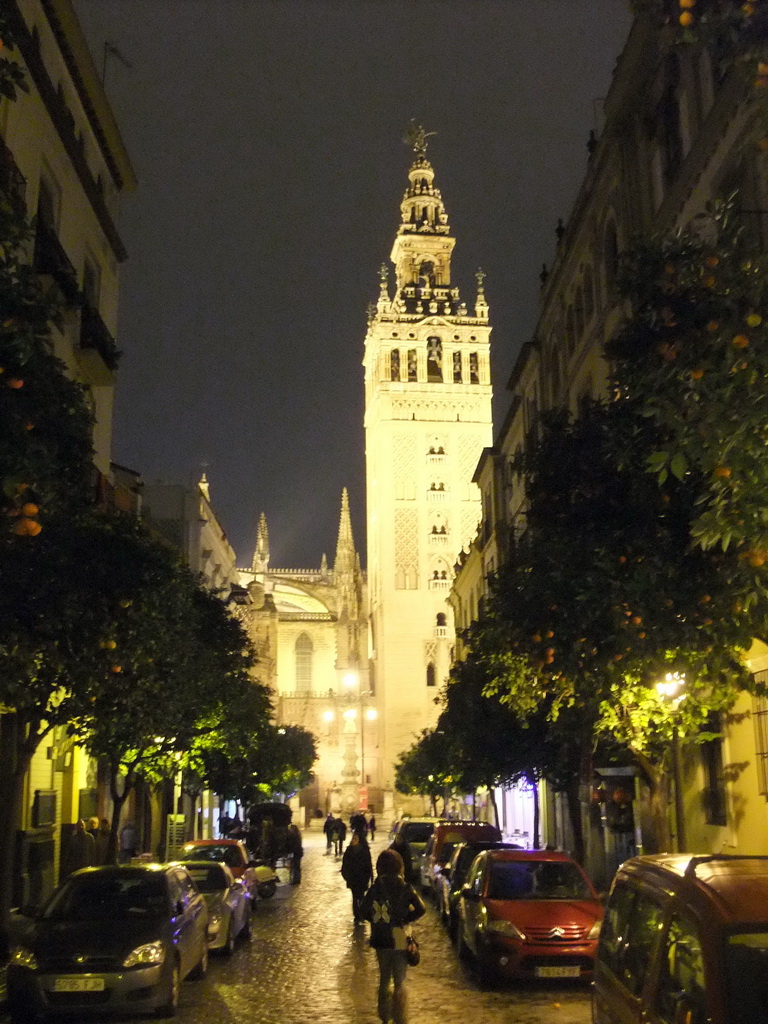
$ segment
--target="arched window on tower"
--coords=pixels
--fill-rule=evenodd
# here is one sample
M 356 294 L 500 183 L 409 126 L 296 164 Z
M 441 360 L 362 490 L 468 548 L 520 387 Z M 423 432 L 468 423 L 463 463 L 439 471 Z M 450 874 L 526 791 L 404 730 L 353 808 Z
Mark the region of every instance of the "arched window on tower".
M 393 381 L 400 381 L 400 353 L 398 349 L 393 349 L 390 354 L 390 379 Z
M 455 351 L 453 354 L 453 383 L 462 383 L 462 361 L 461 352 Z
M 479 384 L 479 365 L 478 354 L 475 352 L 469 354 L 469 368 L 470 384 Z
M 436 625 L 439 627 L 445 627 L 447 624 L 447 618 L 445 613 L 441 612 L 436 614 Z
M 429 382 L 443 382 L 442 365 L 442 343 L 440 337 L 432 336 L 427 339 L 427 374 Z
M 434 663 L 430 661 L 427 666 L 426 671 L 426 684 L 428 687 L 432 687 L 436 686 L 436 671 Z
M 418 373 L 417 354 L 415 349 L 408 350 L 408 381 L 417 381 L 418 377 Z
M 308 634 L 301 632 L 295 643 L 296 690 L 300 692 L 310 691 L 312 687 L 312 670 L 313 648 L 312 640 Z

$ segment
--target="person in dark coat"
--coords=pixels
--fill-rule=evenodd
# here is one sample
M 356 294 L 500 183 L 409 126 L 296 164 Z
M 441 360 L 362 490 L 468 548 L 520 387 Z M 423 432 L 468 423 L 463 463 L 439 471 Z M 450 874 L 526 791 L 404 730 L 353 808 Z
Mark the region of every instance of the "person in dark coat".
M 367 829 L 367 825 L 365 817 L 363 813 L 359 811 L 350 816 L 350 827 L 353 833 L 357 833 L 362 836 L 365 836 Z
M 332 813 L 328 811 L 323 827 L 323 831 L 326 838 L 326 855 L 330 854 L 333 843 L 333 834 L 335 819 Z
M 303 856 L 303 845 L 300 830 L 293 822 L 288 826 L 287 835 L 287 850 L 291 857 L 290 864 L 290 884 L 298 884 L 301 882 L 301 860 Z
M 389 848 L 397 852 L 402 859 L 404 866 L 404 878 L 407 884 L 412 885 L 416 882 L 413 869 L 413 861 L 410 847 L 405 837 L 398 832 Z
M 373 881 L 373 869 L 370 851 L 367 841 L 357 832 L 353 832 L 350 843 L 344 852 L 341 867 L 341 874 L 352 894 L 352 901 L 353 917 L 356 924 L 361 923 L 363 919 L 361 910 L 363 898 L 369 886 Z
M 334 820 L 333 833 L 334 847 L 336 857 L 341 856 L 346 835 L 347 830 L 344 822 L 340 817 Z
M 403 861 L 398 852 L 390 848 L 380 854 L 376 862 L 377 878 L 364 897 L 362 908 L 363 915 L 371 924 L 370 945 L 376 952 L 380 973 L 378 993 L 378 1014 L 382 1022 L 394 1021 L 394 1024 L 407 1024 L 407 999 L 405 985 L 407 966 L 406 950 L 407 926 L 424 915 L 426 910 L 423 900 L 413 887 L 405 882 Z

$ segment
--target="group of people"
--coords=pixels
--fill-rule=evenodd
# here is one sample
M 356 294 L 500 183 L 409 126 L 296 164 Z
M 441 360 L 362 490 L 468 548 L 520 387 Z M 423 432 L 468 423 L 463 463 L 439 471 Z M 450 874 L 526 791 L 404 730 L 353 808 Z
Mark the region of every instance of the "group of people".
M 335 817 L 330 811 L 326 817 L 323 828 L 326 839 L 326 855 L 330 854 L 332 847 L 337 858 L 342 855 L 347 833 L 347 826 L 341 816 Z M 353 835 L 358 834 L 366 838 L 370 837 L 371 841 L 375 840 L 376 820 L 373 812 L 368 815 L 361 811 L 357 811 L 350 816 L 350 829 Z
M 113 862 L 116 854 L 111 847 L 112 839 L 110 821 L 105 817 L 99 818 L 95 816 L 88 819 L 79 819 L 62 854 L 65 872 L 70 873 L 85 867 L 106 865 Z M 137 834 L 133 824 L 129 822 L 124 825 L 118 837 L 117 859 L 122 863 L 128 863 L 137 851 Z
M 407 1023 L 407 996 L 405 986 L 407 967 L 407 944 L 410 924 L 426 912 L 424 902 L 413 884 L 413 863 L 408 843 L 402 838 L 396 838 L 390 847 L 382 851 L 377 858 L 375 879 L 369 843 L 370 825 L 366 828 L 364 816 L 353 817 L 350 821 L 352 835 L 349 844 L 343 852 L 340 871 L 352 896 L 353 919 L 356 925 L 368 920 L 371 926 L 370 944 L 376 953 L 379 969 L 377 1008 L 381 1022 Z M 339 834 L 334 818 L 333 835 Z M 347 829 L 342 822 L 344 836 Z

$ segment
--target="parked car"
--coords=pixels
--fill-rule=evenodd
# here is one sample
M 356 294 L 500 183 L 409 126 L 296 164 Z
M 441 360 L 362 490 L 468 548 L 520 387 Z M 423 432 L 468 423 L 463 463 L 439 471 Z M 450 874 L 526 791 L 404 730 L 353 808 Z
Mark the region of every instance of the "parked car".
M 466 879 L 467 872 L 477 854 L 488 849 L 522 849 L 516 844 L 488 841 L 472 841 L 458 844 L 454 849 L 448 862 L 442 869 L 438 877 L 437 899 L 441 920 L 448 928 L 450 936 L 455 940 L 459 918 L 458 905 L 461 889 Z
M 186 869 L 180 865 L 145 864 L 88 868 L 75 872 L 57 889 L 40 911 L 18 915 L 13 928 L 13 943 L 7 977 L 9 1010 L 13 1021 L 24 1024 L 49 1013 L 81 1015 L 87 1010 L 132 1012 L 161 1010 L 170 1017 L 177 1009 L 181 981 L 188 975 L 205 976 L 208 963 L 208 910 Z
M 618 870 L 610 891 L 598 949 L 593 990 L 593 1020 L 596 1024 L 648 1022 L 683 1022 L 687 1024 L 763 1024 L 768 1018 L 768 857 L 712 855 L 666 854 L 629 859 Z
M 587 876 L 576 862 L 559 852 L 490 849 L 478 854 L 471 865 L 459 901 L 458 945 L 461 957 L 474 956 L 482 980 L 489 982 L 504 978 L 561 978 L 590 979 L 592 975 L 603 908 L 598 895 Z
M 421 863 L 421 886 L 437 897 L 443 869 L 446 865 L 456 845 L 471 840 L 484 840 L 498 842 L 502 839 L 500 830 L 490 822 L 469 820 L 458 820 L 436 824 L 425 848 Z
M 177 859 L 182 862 L 204 860 L 222 863 L 229 867 L 234 877 L 242 880 L 251 899 L 253 909 L 259 896 L 265 899 L 272 897 L 275 893 L 278 882 L 278 875 L 271 867 L 258 860 L 249 858 L 245 845 L 240 839 L 203 839 L 190 841 L 183 846 Z
M 203 860 L 183 862 L 185 867 L 206 902 L 209 917 L 208 928 L 208 949 L 220 951 L 229 956 L 233 952 L 236 939 L 241 935 L 247 938 L 250 934 L 251 899 L 242 880 L 234 878 L 230 868 L 223 864 Z

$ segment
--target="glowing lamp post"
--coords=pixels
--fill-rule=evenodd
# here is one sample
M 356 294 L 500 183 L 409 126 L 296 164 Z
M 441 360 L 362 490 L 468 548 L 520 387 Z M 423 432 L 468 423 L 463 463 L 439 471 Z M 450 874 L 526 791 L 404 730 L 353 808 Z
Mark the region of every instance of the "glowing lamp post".
M 656 689 L 660 696 L 673 707 L 672 732 L 673 772 L 675 796 L 675 812 L 677 852 L 685 852 L 687 845 L 685 826 L 685 818 L 681 780 L 682 776 L 679 737 L 675 713 L 679 704 L 685 697 L 684 689 L 686 680 L 684 673 L 671 672 L 666 674 L 665 678 L 656 683 Z

